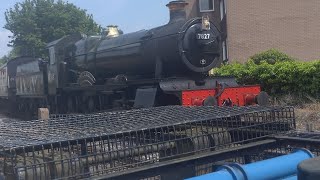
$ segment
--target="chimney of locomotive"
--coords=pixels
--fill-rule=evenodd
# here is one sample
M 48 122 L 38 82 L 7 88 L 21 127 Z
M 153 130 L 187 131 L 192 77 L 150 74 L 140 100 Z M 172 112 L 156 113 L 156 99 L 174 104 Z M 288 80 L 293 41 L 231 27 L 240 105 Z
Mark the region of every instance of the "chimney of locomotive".
M 188 3 L 182 0 L 176 0 L 178 1 L 173 1 L 169 2 L 169 4 L 165 5 L 169 8 L 170 14 L 170 19 L 169 23 L 171 23 L 175 22 L 179 20 L 183 20 L 186 19 L 186 13 L 185 8 L 188 4 Z

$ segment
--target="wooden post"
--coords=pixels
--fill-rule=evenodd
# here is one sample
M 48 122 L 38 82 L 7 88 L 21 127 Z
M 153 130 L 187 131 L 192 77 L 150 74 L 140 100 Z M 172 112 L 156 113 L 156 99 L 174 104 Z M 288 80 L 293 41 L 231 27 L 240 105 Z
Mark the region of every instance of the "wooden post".
M 47 108 L 39 108 L 38 111 L 38 119 L 41 120 L 48 120 L 49 118 L 49 109 Z

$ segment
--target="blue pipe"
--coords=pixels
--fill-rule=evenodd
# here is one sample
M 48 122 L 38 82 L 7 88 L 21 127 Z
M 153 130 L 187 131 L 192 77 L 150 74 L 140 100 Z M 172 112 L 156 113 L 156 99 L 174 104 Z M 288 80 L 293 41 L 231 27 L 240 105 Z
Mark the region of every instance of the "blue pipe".
M 298 179 L 297 175 L 295 175 L 293 176 L 287 177 L 280 180 L 298 180 Z
M 315 156 L 311 152 L 305 149 L 300 149 L 290 154 L 258 162 L 245 165 L 235 164 L 219 167 L 221 168 L 217 172 L 201 176 L 188 179 L 189 180 L 216 180 L 214 179 L 221 180 L 219 179 L 228 180 L 260 180 L 264 179 L 271 180 L 277 180 L 283 178 L 294 176 L 297 172 L 297 167 L 300 162 L 306 159 L 312 158 Z

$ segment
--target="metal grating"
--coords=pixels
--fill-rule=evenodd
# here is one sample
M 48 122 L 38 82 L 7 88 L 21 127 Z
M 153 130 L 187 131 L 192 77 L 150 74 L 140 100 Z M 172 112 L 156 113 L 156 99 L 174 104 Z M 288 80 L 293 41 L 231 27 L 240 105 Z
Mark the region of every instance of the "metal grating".
M 176 158 L 182 158 L 196 153 L 205 152 L 234 147 L 263 138 L 269 135 L 289 131 L 295 128 L 294 110 L 290 107 L 261 107 L 257 106 L 245 107 L 192 107 L 169 106 L 163 107 L 116 112 L 110 112 L 87 115 L 71 115 L 57 116 L 48 120 L 38 120 L 27 122 L 15 122 L 0 124 L 0 157 L 2 161 L 0 172 L 9 179 L 46 179 L 85 178 L 124 171 L 130 169 Z
M 128 172 L 105 175 L 94 179 L 103 179 L 124 180 L 128 179 L 133 180 L 152 180 L 155 178 L 164 180 L 168 179 L 173 180 L 178 180 L 190 178 L 196 176 L 198 176 L 216 171 L 221 165 L 225 165 L 231 163 L 237 163 L 246 164 L 264 160 L 272 158 L 291 153 L 298 148 L 305 148 L 311 151 L 316 156 L 320 156 L 320 141 L 313 142 L 308 140 L 308 138 L 301 137 L 300 141 L 296 141 L 293 139 L 280 139 L 271 137 L 264 140 L 261 140 L 240 146 L 228 148 L 228 150 L 220 150 L 204 154 L 190 156 L 182 161 L 176 160 L 168 162 L 160 163 L 156 166 L 150 166 L 147 168 L 142 168 Z M 314 134 L 309 132 L 299 132 L 299 134 L 303 134 L 306 136 Z M 157 176 L 154 175 L 156 171 Z

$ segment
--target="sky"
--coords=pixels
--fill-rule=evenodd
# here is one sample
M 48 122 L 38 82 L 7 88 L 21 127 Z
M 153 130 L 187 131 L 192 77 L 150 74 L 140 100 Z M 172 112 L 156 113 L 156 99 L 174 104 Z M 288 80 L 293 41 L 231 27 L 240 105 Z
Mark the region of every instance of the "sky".
M 171 0 L 69 0 L 67 1 L 74 4 L 82 9 L 86 9 L 88 14 L 92 14 L 95 21 L 104 27 L 108 25 L 117 25 L 126 33 L 137 31 L 143 29 L 147 29 L 161 25 L 166 24 L 169 20 L 169 13 L 167 8 L 165 5 Z M 15 3 L 19 2 L 23 2 L 25 0 L 1 0 L 0 7 L 0 57 L 7 54 L 10 50 L 10 48 L 6 46 L 11 39 L 7 37 L 11 35 L 11 33 L 2 27 L 6 24 L 4 14 L 6 10 L 14 6 Z

